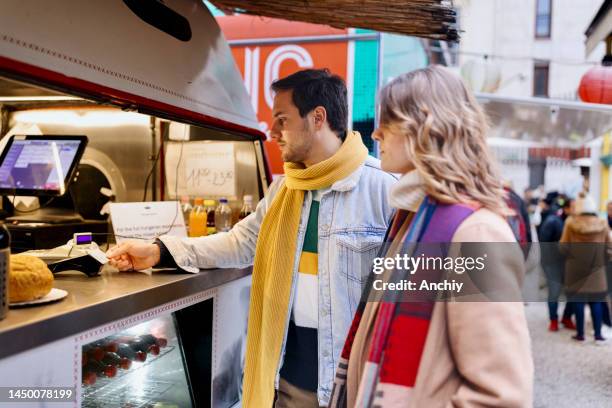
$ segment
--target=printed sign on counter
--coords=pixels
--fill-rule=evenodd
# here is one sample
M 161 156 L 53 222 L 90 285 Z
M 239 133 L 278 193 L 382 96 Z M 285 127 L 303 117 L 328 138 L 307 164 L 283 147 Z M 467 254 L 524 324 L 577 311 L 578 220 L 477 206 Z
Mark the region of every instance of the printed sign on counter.
M 171 235 L 183 237 L 187 236 L 185 225 L 179 202 L 175 201 L 163 201 L 159 202 L 151 202 L 111 203 L 110 207 L 112 224 L 117 243 L 131 239 L 142 239 L 152 241 L 160 235 Z
M 193 197 L 199 196 L 206 197 L 236 197 L 236 166 L 233 143 L 224 142 L 198 142 L 178 143 L 170 142 L 167 147 L 165 161 L 166 165 L 165 170 L 167 181 L 167 190 L 170 196 L 174 197 L 176 189 L 177 196 L 187 195 Z M 176 177 L 178 172 L 178 185 Z

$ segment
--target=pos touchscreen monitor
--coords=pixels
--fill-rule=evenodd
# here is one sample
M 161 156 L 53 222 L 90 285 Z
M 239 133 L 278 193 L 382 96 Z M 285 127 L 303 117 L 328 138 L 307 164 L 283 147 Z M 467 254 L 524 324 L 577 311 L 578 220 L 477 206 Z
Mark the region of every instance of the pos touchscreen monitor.
M 7 195 L 36 196 L 61 196 L 66 192 L 82 156 L 88 140 L 86 136 L 39 135 L 31 136 L 20 136 L 16 135 L 9 138 L 0 158 L 0 194 Z

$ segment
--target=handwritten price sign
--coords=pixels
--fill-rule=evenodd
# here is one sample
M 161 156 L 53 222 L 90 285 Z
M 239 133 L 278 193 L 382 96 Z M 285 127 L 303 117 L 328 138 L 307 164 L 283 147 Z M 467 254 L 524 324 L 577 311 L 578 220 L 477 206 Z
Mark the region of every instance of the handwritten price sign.
M 236 164 L 233 144 L 226 142 L 188 142 L 183 145 L 182 158 L 180 153 L 181 143 L 169 143 L 166 155 L 166 171 L 169 195 L 174 195 L 175 186 L 177 186 L 178 195 L 213 197 L 225 196 L 230 197 L 236 196 Z M 177 173 L 177 164 L 180 156 L 180 161 Z M 178 173 L 178 185 L 176 178 Z
M 203 186 L 223 186 L 227 183 L 234 183 L 234 170 L 229 170 L 225 171 L 213 170 L 206 168 L 199 168 L 197 164 L 194 166 L 188 166 L 189 170 L 185 180 L 188 189 L 197 189 Z

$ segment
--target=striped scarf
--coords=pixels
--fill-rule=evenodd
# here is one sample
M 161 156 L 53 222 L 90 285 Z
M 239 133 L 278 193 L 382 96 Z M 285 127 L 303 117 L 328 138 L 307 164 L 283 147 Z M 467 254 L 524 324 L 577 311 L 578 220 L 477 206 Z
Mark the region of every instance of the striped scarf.
M 296 252 L 298 231 L 305 191 L 327 188 L 334 183 L 347 177 L 359 168 L 366 159 L 368 152 L 358 132 L 350 132 L 340 148 L 331 158 L 307 168 L 294 163 L 285 163 L 284 167 L 286 178 L 285 182 L 276 195 L 262 222 L 257 242 L 253 273 L 247 337 L 247 342 L 242 405 L 246 407 L 263 408 L 272 406 L 274 398 L 276 376 L 280 361 L 281 350 L 286 328 Z
M 414 387 L 424 348 L 435 303 L 430 299 L 405 301 L 399 300 L 393 301 L 385 296 L 381 302 L 368 302 L 367 291 L 363 296 L 354 318 L 345 343 L 337 370 L 329 408 L 362 407 L 383 407 L 409 406 L 411 391 Z M 459 226 L 478 207 L 462 205 L 441 205 L 426 197 L 416 214 L 405 210 L 398 211 L 388 232 L 386 242 L 392 241 L 391 247 L 385 255 L 391 257 L 398 253 L 403 254 L 420 253 L 425 251 L 428 256 L 445 256 L 448 246 L 424 245 L 419 248 L 418 244 L 450 243 L 455 232 Z M 371 331 L 371 341 L 366 352 L 367 359 L 360 376 L 356 395 L 348 395 L 347 378 L 350 364 L 361 364 L 351 357 L 356 336 L 366 330 Z M 438 280 L 440 271 L 427 271 L 429 280 Z M 371 327 L 359 327 L 362 322 L 370 321 Z M 372 288 L 373 273 L 365 287 Z M 407 276 L 398 276 L 401 280 Z

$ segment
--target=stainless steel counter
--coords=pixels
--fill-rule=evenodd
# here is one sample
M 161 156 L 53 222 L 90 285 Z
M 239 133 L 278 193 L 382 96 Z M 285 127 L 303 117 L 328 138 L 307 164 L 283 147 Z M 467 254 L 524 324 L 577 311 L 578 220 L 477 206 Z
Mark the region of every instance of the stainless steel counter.
M 191 274 L 176 272 L 155 272 L 151 275 L 133 272 L 127 273 L 104 273 L 94 278 L 89 278 L 79 272 L 64 272 L 55 276 L 54 287 L 68 291 L 68 297 L 56 303 L 25 308 L 11 309 L 5 319 L 0 322 L 0 359 L 41 345 L 73 335 L 90 329 L 205 290 L 213 288 L 243 277 L 251 273 L 251 268 L 244 269 L 224 269 L 206 270 L 196 274 Z

